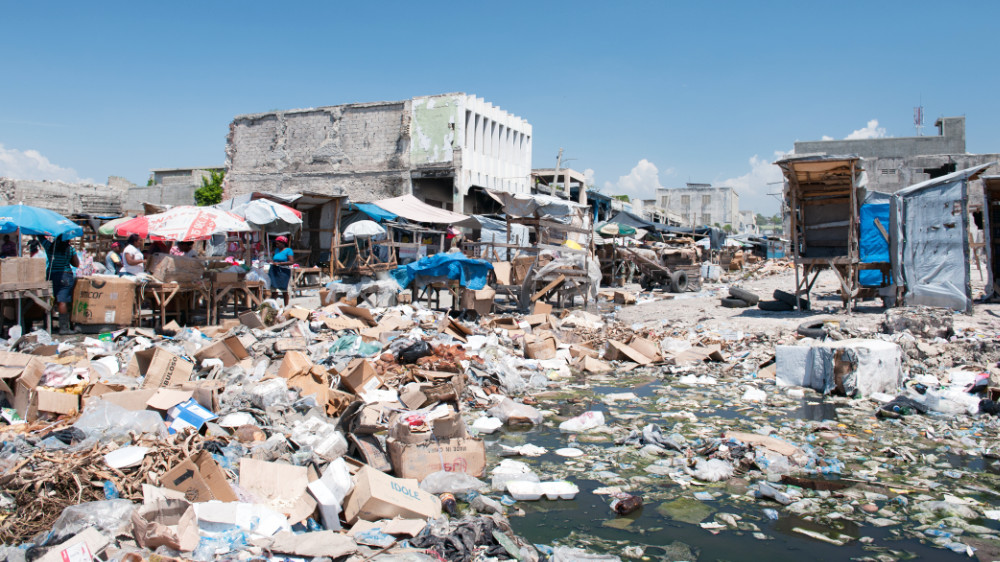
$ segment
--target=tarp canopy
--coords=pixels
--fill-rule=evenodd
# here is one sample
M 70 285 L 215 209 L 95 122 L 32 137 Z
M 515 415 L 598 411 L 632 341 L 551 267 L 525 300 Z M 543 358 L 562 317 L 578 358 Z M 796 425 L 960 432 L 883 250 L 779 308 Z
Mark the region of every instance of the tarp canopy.
M 471 228 L 476 228 L 480 226 L 476 219 L 462 214 L 431 206 L 412 195 L 408 194 L 399 197 L 377 201 L 374 205 L 382 209 L 411 221 L 424 223 L 448 225 Z
M 397 215 L 387 211 L 374 204 L 368 203 L 354 203 L 350 206 L 364 213 L 374 221 L 378 222 L 382 222 L 386 220 L 395 220 L 399 217 Z
M 906 305 L 924 305 L 950 308 L 954 310 L 969 311 L 972 306 L 972 297 L 969 258 L 968 221 L 968 181 L 983 173 L 993 162 L 955 172 L 902 189 L 894 194 L 891 202 L 890 255 L 893 261 L 892 272 L 894 281 L 905 286 L 904 301 Z
M 890 262 L 889 242 L 875 223 L 877 219 L 887 233 L 890 226 L 890 203 L 871 203 L 860 206 L 860 227 L 859 258 L 862 263 L 874 263 L 881 262 L 886 263 Z M 859 281 L 862 286 L 872 286 L 879 287 L 882 283 L 882 272 L 877 270 L 861 270 L 859 274 Z
M 727 237 L 726 233 L 720 229 L 712 227 L 697 227 L 693 229 L 688 227 L 676 227 L 668 226 L 662 231 L 681 236 L 690 236 L 693 234 L 700 237 L 708 237 L 711 250 L 720 250 L 725 244 Z
M 492 242 L 502 244 L 507 243 L 507 234 L 508 224 L 504 219 L 498 218 L 494 218 L 484 215 L 472 215 L 482 226 L 479 239 L 482 243 Z M 529 228 L 525 225 L 514 223 L 509 224 L 510 232 L 510 243 L 525 246 L 529 246 L 530 233 Z M 500 260 L 508 260 L 508 248 L 495 248 L 497 256 Z
M 635 214 L 625 211 L 619 211 L 616 215 L 606 222 L 620 224 L 633 227 L 637 229 L 643 229 L 649 231 L 668 232 L 670 227 L 667 225 L 651 222 L 643 219 Z
M 445 279 L 458 280 L 461 286 L 473 290 L 478 290 L 485 287 L 489 271 L 494 268 L 491 264 L 483 260 L 469 258 L 459 252 L 448 252 L 435 254 L 406 265 L 400 266 L 392 272 L 394 277 L 401 287 L 406 288 L 419 277 L 418 281 L 432 282 Z
M 569 200 L 547 195 L 504 192 L 489 190 L 487 192 L 491 197 L 504 206 L 504 211 L 508 216 L 517 217 L 541 217 L 545 216 L 554 217 L 568 217 L 580 215 L 587 206 Z

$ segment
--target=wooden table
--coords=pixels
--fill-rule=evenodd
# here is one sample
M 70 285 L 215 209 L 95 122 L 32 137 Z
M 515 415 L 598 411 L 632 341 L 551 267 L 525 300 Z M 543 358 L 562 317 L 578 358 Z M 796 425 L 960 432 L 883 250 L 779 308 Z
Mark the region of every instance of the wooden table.
M 51 313 L 52 307 L 50 300 L 53 294 L 51 281 L 43 281 L 32 283 L 0 283 L 0 301 L 15 301 L 26 298 L 37 304 L 45 311 L 46 328 L 51 334 Z M 6 322 L 0 309 L 0 331 L 4 330 Z M 22 318 L 18 318 L 19 323 Z
M 137 305 L 140 311 L 145 296 L 151 296 L 159 312 L 159 326 L 161 327 L 166 324 L 167 308 L 179 295 L 187 294 L 203 297 L 207 303 L 211 303 L 212 296 L 210 286 L 207 282 L 186 283 L 173 282 L 169 283 L 150 283 L 140 288 L 137 292 Z M 194 310 L 193 301 L 188 304 L 188 311 Z M 179 316 L 180 311 L 174 314 Z
M 213 282 L 210 291 L 211 298 L 209 302 L 208 321 L 209 326 L 219 324 L 220 311 L 226 296 L 233 294 L 234 312 L 238 314 L 240 300 L 244 301 L 247 309 L 252 309 L 260 306 L 264 298 L 264 283 L 260 281 L 250 281 L 243 280 L 235 282 Z
M 321 275 L 324 270 L 317 267 L 295 267 L 290 268 L 291 274 L 291 278 L 289 284 L 289 292 L 296 296 L 301 296 L 301 290 L 309 288 L 319 288 L 323 286 L 323 283 L 310 284 L 306 283 L 308 275 Z

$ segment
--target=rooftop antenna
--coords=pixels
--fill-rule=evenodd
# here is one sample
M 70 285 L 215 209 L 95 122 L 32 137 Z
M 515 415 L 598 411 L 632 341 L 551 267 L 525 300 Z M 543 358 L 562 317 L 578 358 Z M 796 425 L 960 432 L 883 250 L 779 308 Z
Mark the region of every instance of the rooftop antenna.
M 914 123 L 917 135 L 918 136 L 922 136 L 922 132 L 924 125 L 924 116 L 923 112 L 922 99 L 921 104 L 914 108 Z

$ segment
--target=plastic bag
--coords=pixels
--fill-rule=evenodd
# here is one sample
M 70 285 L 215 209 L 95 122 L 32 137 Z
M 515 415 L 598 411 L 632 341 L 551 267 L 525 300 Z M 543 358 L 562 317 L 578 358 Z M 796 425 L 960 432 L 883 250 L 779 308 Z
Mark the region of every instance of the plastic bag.
M 458 495 L 465 494 L 471 491 L 479 491 L 487 487 L 486 483 L 478 479 L 463 472 L 455 472 L 439 471 L 427 475 L 420 483 L 419 487 L 424 490 L 432 494 L 452 493 Z
M 132 524 L 131 517 L 137 506 L 127 499 L 115 499 L 114 500 L 89 502 L 69 506 L 64 509 L 59 517 L 53 524 L 49 535 L 43 544 L 58 543 L 60 538 L 72 536 L 90 527 L 94 527 L 108 537 L 115 537 L 130 532 Z
M 73 426 L 87 434 L 91 438 L 101 441 L 110 440 L 131 442 L 130 433 L 143 434 L 154 434 L 160 437 L 166 437 L 168 433 L 161 417 L 157 412 L 148 410 L 136 411 L 131 411 L 103 400 L 98 399 L 88 403 L 83 413 Z
M 604 414 L 599 411 L 589 411 L 561 423 L 559 427 L 560 431 L 575 432 L 581 432 L 596 428 L 605 424 Z
M 524 404 L 515 402 L 508 397 L 504 397 L 498 404 L 488 410 L 489 414 L 500 419 L 505 423 L 510 424 L 519 424 L 528 423 L 537 425 L 542 423 L 543 419 L 541 412 L 531 406 Z
M 402 348 L 398 351 L 397 356 L 400 363 L 405 364 L 410 364 L 415 363 L 420 358 L 431 355 L 432 350 L 429 344 L 422 340 L 417 340 Z

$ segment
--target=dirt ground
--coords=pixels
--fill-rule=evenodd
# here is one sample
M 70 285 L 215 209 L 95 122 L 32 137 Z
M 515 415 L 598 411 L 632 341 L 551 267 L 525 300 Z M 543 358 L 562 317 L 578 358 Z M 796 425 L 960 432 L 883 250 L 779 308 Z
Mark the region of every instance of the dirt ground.
M 798 325 L 807 319 L 821 316 L 833 318 L 849 323 L 863 331 L 876 330 L 885 310 L 878 299 L 861 302 L 852 314 L 847 314 L 840 300 L 837 280 L 833 272 L 825 271 L 820 274 L 812 293 L 812 312 L 767 312 L 754 307 L 739 309 L 724 308 L 719 298 L 728 296 L 728 286 L 738 286 L 756 293 L 764 300 L 770 300 L 775 288 L 794 292 L 795 282 L 794 270 L 789 268 L 780 273 L 742 281 L 738 275 L 725 276 L 722 283 L 706 283 L 701 292 L 678 295 L 664 294 L 667 298 L 623 307 L 619 310 L 616 318 L 627 325 L 669 323 L 683 326 L 700 324 L 716 330 L 741 330 L 747 332 L 774 331 L 795 331 Z M 957 313 L 953 316 L 956 330 L 1000 329 L 1000 304 L 984 304 L 976 301 L 972 315 Z M 973 296 L 978 299 L 983 293 L 984 281 L 979 278 L 978 272 L 973 266 L 972 275 Z M 638 292 L 640 288 L 636 284 L 628 289 Z

